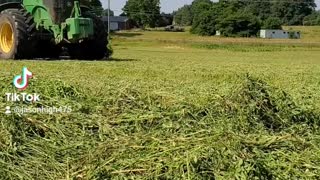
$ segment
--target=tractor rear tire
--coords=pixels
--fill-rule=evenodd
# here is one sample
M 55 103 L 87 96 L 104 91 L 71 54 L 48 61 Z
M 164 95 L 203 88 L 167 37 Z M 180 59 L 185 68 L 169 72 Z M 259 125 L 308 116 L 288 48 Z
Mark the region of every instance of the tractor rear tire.
M 108 50 L 107 48 L 108 40 L 107 38 L 108 36 L 106 32 L 104 23 L 100 18 L 93 14 L 88 12 L 84 12 L 83 15 L 84 17 L 92 19 L 94 24 L 94 34 L 92 39 L 87 39 L 83 41 L 78 44 L 71 44 L 68 49 L 69 49 L 69 53 L 72 59 L 87 60 L 99 60 L 104 58 L 108 56 Z
M 32 44 L 29 40 L 29 33 L 32 29 L 27 22 L 29 18 L 29 14 L 25 13 L 24 9 L 8 9 L 1 12 L 0 17 L 0 59 L 23 59 L 32 58 L 33 53 Z

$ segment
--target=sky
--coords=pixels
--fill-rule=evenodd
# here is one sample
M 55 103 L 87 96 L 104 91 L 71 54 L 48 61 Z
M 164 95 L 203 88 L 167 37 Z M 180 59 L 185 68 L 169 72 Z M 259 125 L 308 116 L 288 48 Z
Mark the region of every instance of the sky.
M 170 13 L 186 4 L 192 4 L 190 3 L 194 0 L 161 0 L 161 11 L 163 12 Z M 121 10 L 125 4 L 125 2 L 128 0 L 110 0 L 111 6 L 111 11 L 112 9 L 115 13 L 117 15 L 121 14 L 122 10 Z M 106 9 L 108 0 L 101 0 L 101 1 Z M 320 8 L 320 0 L 316 0 L 318 6 L 317 10 L 318 9 Z

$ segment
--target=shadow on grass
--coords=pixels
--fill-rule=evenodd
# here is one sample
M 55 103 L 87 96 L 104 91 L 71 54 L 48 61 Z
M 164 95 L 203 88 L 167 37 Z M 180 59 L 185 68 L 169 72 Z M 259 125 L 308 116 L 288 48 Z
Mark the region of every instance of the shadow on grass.
M 114 62 L 125 62 L 138 61 L 140 60 L 128 58 L 106 58 L 98 60 L 87 60 L 71 59 L 70 57 L 66 56 L 62 56 L 58 59 L 41 58 L 29 59 L 22 59 L 18 61 L 90 61 L 94 62 L 99 61 L 104 61 L 109 62 L 107 61 Z
M 108 58 L 110 59 L 106 59 L 103 61 L 108 61 L 121 62 L 125 62 L 136 61 L 140 61 L 136 59 L 129 59 L 131 58 L 126 59 L 120 58 Z
M 141 33 L 125 33 L 121 32 L 123 33 L 117 33 L 113 34 L 116 36 L 125 37 L 131 37 L 140 36 L 143 34 Z

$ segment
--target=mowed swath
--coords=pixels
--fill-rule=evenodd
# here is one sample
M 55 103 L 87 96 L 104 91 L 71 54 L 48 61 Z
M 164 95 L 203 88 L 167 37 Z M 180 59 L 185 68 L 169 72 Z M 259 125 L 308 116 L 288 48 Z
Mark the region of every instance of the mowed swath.
M 0 177 L 19 178 L 57 179 L 80 178 L 88 179 L 117 178 L 146 178 L 206 179 L 214 177 L 218 179 L 266 177 L 281 178 L 316 179 L 320 177 L 319 131 L 320 99 L 320 34 L 319 27 L 292 27 L 302 31 L 302 40 L 273 40 L 232 38 L 200 37 L 184 33 L 154 32 L 122 32 L 113 35 L 112 41 L 114 52 L 113 59 L 108 61 L 0 61 L 1 93 L 15 91 L 11 84 L 13 76 L 19 74 L 22 67 L 26 66 L 35 74 L 27 91 L 36 92 L 44 96 L 44 102 L 30 106 L 69 105 L 74 109 L 71 114 L 8 116 L 1 113 L 0 138 Z M 1 100 L 0 108 L 4 110 L 8 103 Z

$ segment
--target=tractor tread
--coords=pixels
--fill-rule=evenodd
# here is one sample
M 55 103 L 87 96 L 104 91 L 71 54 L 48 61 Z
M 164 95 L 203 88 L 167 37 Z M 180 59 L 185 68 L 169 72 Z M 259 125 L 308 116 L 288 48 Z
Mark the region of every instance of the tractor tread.
M 32 41 L 30 41 L 29 35 L 30 29 L 30 25 L 25 21 L 31 16 L 23 9 L 7 9 L 1 12 L 2 16 L 6 16 L 7 17 L 14 28 L 15 37 L 14 50 L 13 50 L 8 53 L 3 55 L 3 54 L 0 55 L 2 58 L 9 59 L 25 59 L 32 58 L 33 54 Z

